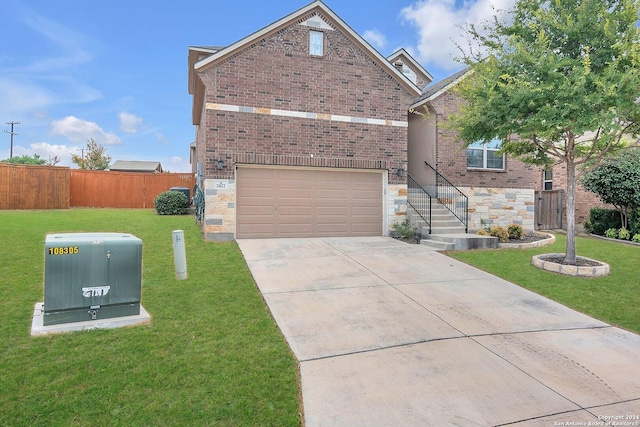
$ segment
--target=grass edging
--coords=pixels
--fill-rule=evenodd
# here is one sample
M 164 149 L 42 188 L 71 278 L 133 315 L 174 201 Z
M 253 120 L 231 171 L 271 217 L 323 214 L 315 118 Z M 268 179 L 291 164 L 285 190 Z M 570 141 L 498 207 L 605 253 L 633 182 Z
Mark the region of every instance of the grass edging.
M 2 425 L 29 426 L 40 424 L 74 426 L 94 425 L 149 426 L 217 425 L 224 426 L 298 426 L 302 424 L 298 364 L 276 325 L 235 242 L 205 242 L 192 216 L 158 216 L 152 210 L 72 209 L 56 211 L 0 211 L 6 245 L 0 249 L 0 359 L 3 372 L 0 376 L 0 410 Z M 130 232 L 143 240 L 143 270 L 142 303 L 152 317 L 151 324 L 110 330 L 95 330 L 31 338 L 30 329 L 34 304 L 43 298 L 44 237 L 49 232 Z M 189 278 L 182 281 L 175 280 L 172 251 L 172 230 L 184 229 Z
M 610 274 L 602 277 L 586 278 L 562 275 L 539 269 L 531 264 L 532 255 L 550 253 L 564 253 L 566 236 L 559 234 L 556 238 L 556 242 L 548 246 L 529 249 L 498 249 L 474 251 L 449 251 L 447 255 L 483 270 L 605 322 L 638 333 L 640 332 L 640 285 L 637 279 L 640 275 L 640 248 L 588 237 L 576 237 L 577 254 L 610 264 Z

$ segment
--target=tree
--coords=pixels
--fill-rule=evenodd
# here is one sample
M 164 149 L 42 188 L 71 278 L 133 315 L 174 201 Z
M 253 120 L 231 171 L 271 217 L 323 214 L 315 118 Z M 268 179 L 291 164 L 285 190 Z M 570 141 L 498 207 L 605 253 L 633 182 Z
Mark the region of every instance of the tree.
M 39 154 L 35 154 L 32 156 L 26 155 L 18 156 L 14 156 L 10 158 L 2 161 L 4 162 L 14 164 L 40 165 L 44 165 L 47 164 L 47 161 L 39 156 Z
M 83 149 L 83 154 L 79 156 L 72 153 L 71 158 L 72 162 L 80 167 L 80 169 L 91 170 L 104 170 L 109 168 L 110 164 L 111 158 L 106 151 L 105 147 L 98 144 L 92 139 L 89 139 L 85 149 Z
M 630 150 L 614 158 L 608 159 L 583 175 L 581 182 L 584 188 L 597 194 L 603 202 L 613 205 L 620 213 L 622 227 L 628 229 L 629 214 L 640 206 L 640 150 Z
M 512 154 L 526 162 L 546 166 L 560 161 L 566 163 L 567 185 L 566 209 L 567 217 L 567 237 L 565 262 L 575 264 L 575 177 L 587 166 L 594 167 L 605 157 L 628 147 L 639 144 L 640 102 L 640 30 L 636 27 L 640 0 L 584 0 L 580 1 L 558 0 L 520 0 L 502 22 L 496 17 L 481 28 L 471 26 L 467 29 L 470 38 L 484 48 L 486 53 L 471 52 L 464 54 L 463 59 L 471 71 L 458 87 L 459 93 L 468 103 L 452 121 L 466 145 L 479 141 L 486 143 L 497 137 L 503 142 L 502 151 Z
M 47 165 L 54 166 L 60 162 L 61 160 L 61 158 L 57 155 L 52 156 L 54 157 L 50 156 L 49 157 L 46 163 Z

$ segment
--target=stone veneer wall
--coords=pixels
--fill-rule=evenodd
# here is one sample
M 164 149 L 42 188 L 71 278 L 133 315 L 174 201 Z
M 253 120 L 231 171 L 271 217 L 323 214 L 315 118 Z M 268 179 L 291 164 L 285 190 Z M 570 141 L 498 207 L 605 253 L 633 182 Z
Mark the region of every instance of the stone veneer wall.
M 235 179 L 221 180 L 208 179 L 204 181 L 205 204 L 204 221 L 203 229 L 206 240 L 224 241 L 235 239 L 236 223 L 236 188 Z
M 236 189 L 235 180 L 222 180 L 206 179 L 204 183 L 205 201 L 204 224 L 203 229 L 206 240 L 219 241 L 234 240 L 236 229 Z M 389 185 L 387 192 L 387 224 L 383 226 L 383 232 L 386 236 L 391 230 L 392 225 L 396 222 L 401 222 L 406 218 L 407 206 L 407 185 Z M 219 183 L 225 182 L 227 189 L 221 189 Z
M 526 232 L 534 231 L 535 197 L 533 189 L 499 188 L 473 187 L 460 187 L 461 191 L 469 197 L 469 231 L 473 232 L 488 226 L 501 226 L 505 227 L 511 224 L 520 224 Z
M 398 184 L 396 185 L 389 185 L 387 193 L 387 219 L 388 217 L 386 228 L 383 226 L 383 233 L 388 234 L 391 230 L 394 223 L 403 221 L 407 216 L 407 184 Z

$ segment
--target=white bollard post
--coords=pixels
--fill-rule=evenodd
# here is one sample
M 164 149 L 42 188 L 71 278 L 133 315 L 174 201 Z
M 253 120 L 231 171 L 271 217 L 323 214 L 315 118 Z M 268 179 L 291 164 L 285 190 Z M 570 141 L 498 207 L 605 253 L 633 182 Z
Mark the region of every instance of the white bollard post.
M 174 257 L 175 271 L 177 280 L 182 280 L 187 279 L 187 270 L 186 255 L 184 239 L 184 234 L 183 230 L 174 230 L 172 233 L 173 243 Z

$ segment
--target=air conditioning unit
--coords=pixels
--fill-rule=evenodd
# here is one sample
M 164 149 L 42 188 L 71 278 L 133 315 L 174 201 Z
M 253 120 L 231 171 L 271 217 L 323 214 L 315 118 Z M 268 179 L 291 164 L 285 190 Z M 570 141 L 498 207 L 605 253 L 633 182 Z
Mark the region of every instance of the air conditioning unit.
M 140 309 L 142 274 L 142 240 L 130 234 L 116 233 L 66 233 L 46 235 L 45 251 L 43 325 L 45 326 L 126 316 L 139 315 Z

